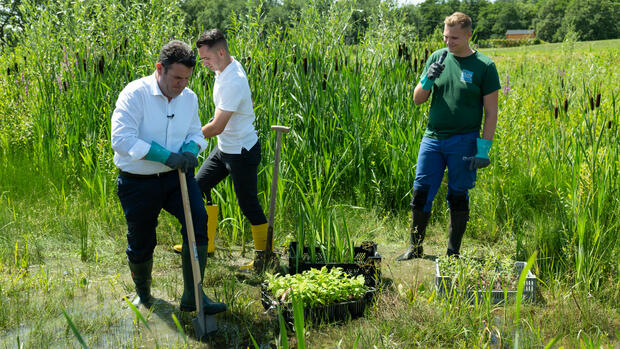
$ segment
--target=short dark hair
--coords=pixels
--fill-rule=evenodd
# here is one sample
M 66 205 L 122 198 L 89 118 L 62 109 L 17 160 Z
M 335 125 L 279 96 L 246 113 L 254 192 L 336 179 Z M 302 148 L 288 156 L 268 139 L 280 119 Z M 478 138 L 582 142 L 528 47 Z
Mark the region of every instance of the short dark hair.
M 199 48 L 203 46 L 208 46 L 206 47 L 211 48 L 219 46 L 223 47 L 227 52 L 228 50 L 227 42 L 223 33 L 218 29 L 210 29 L 203 33 L 197 41 L 196 43 L 196 47 Z
M 162 47 L 159 58 L 158 62 L 160 62 L 166 70 L 170 66 L 175 63 L 179 63 L 189 68 L 194 68 L 196 64 L 196 57 L 195 53 L 191 47 L 187 44 L 181 41 L 177 40 L 173 40 L 168 43 Z

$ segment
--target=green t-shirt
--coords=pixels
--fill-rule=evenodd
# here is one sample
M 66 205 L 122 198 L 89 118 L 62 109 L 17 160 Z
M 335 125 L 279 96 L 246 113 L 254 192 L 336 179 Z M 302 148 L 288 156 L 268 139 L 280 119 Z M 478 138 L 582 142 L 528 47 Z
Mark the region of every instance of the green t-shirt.
M 440 76 L 435 81 L 432 92 L 432 99 L 429 114 L 429 121 L 424 136 L 436 139 L 445 139 L 454 135 L 480 131 L 483 112 L 483 96 L 493 92 L 501 88 L 497 70 L 492 60 L 476 50 L 472 55 L 465 57 L 457 57 L 449 53 L 444 61 L 445 68 Z M 421 76 L 425 76 L 430 65 L 438 60 L 441 54 L 446 48 L 434 52 L 429 58 Z

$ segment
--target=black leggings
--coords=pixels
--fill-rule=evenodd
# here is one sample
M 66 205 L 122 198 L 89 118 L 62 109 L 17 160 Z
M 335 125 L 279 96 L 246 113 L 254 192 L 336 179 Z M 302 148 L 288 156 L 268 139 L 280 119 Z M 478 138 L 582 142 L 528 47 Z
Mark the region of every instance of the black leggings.
M 267 223 L 266 217 L 259 202 L 257 195 L 257 171 L 261 158 L 261 149 L 260 142 L 258 141 L 250 150 L 243 148 L 241 154 L 230 154 L 222 152 L 218 148 L 214 148 L 200 168 L 196 176 L 196 180 L 203 194 L 206 198 L 208 202 L 212 202 L 211 191 L 215 186 L 229 175 L 231 176 L 238 203 L 243 213 L 253 226 Z

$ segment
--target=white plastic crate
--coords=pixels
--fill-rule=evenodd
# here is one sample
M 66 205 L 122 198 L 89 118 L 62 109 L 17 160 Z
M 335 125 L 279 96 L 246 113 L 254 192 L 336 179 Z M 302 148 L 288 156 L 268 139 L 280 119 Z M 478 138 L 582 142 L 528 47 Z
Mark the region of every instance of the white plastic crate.
M 437 259 L 435 262 L 436 270 L 435 285 L 439 295 L 448 296 L 453 292 L 462 292 L 458 287 L 452 287 L 452 281 L 450 277 L 441 275 Z M 535 300 L 537 280 L 535 275 L 530 270 L 527 275 L 522 297 L 522 300 L 528 300 L 534 302 Z M 516 299 L 517 289 L 512 290 L 512 289 L 504 291 L 503 289 L 495 290 L 495 289 L 490 292 L 492 304 L 496 304 L 504 301 L 506 293 L 506 299 Z M 473 301 L 477 295 L 479 300 L 483 299 L 489 291 L 485 290 L 467 290 L 466 298 Z M 520 275 L 527 262 L 515 262 L 515 274 Z

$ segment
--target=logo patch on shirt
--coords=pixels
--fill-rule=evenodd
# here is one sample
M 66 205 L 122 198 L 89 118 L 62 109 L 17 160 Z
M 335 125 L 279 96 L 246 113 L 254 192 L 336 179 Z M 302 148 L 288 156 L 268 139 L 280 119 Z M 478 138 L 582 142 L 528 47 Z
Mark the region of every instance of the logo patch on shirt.
M 467 83 L 472 83 L 473 81 L 473 72 L 468 70 L 463 69 L 462 72 L 461 77 L 461 81 Z

